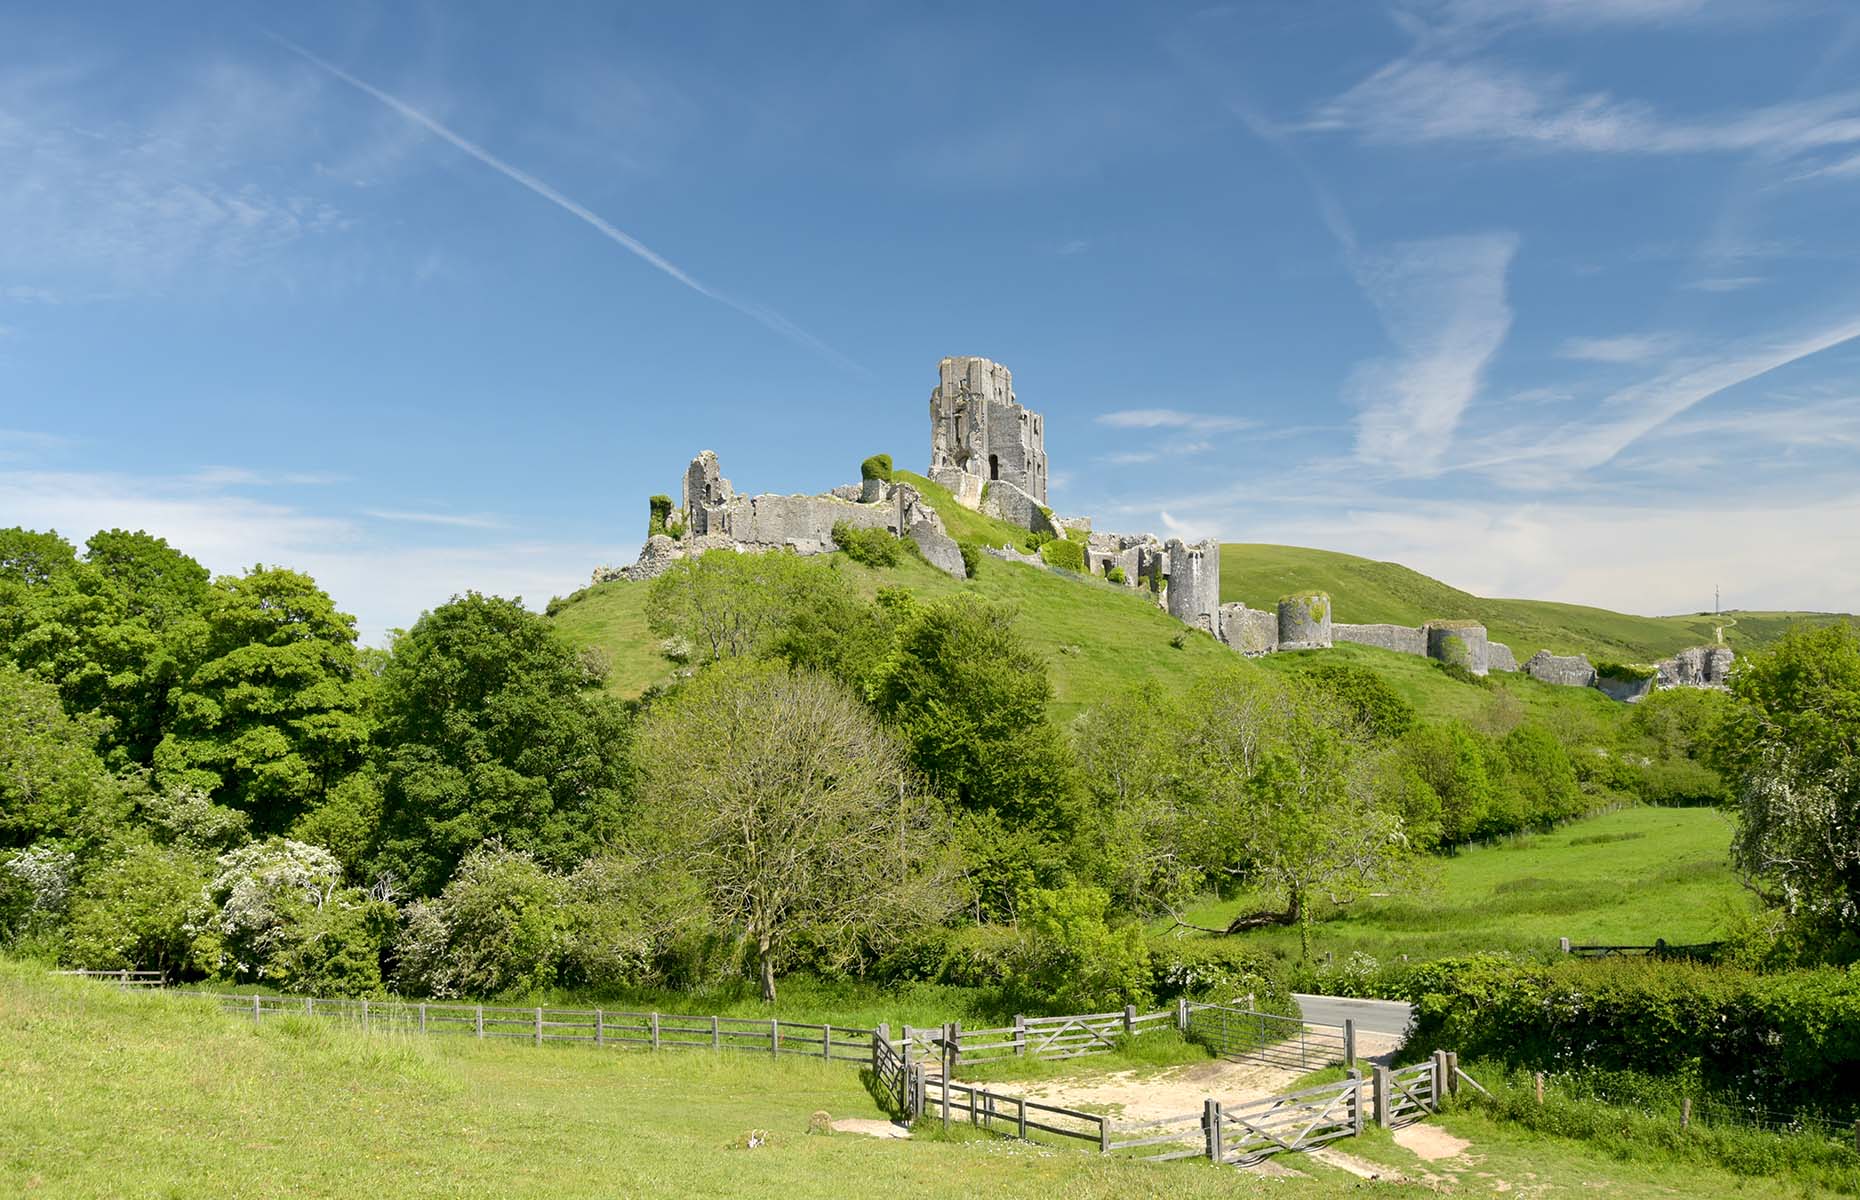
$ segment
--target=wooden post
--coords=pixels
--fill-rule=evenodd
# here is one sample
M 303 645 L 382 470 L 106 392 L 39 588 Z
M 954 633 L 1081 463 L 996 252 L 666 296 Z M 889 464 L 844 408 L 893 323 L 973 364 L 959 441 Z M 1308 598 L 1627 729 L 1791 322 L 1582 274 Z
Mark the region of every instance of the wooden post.
M 255 1025 L 260 1024 L 261 1012 L 261 998 L 256 992 L 253 996 L 253 1014 Z
M 1100 1154 L 1110 1154 L 1110 1121 L 1108 1117 L 1102 1114 L 1098 1116 L 1099 1130 Z
M 1354 1068 L 1356 1064 L 1356 1033 L 1354 1019 L 1346 1018 L 1343 1024 L 1344 1056 L 1346 1068 Z
M 1372 1094 L 1375 1124 L 1379 1127 L 1386 1128 L 1391 1124 L 1392 1116 L 1390 1110 L 1391 1088 L 1388 1068 L 1378 1065 L 1373 1068 L 1372 1077 Z
M 822 1057 L 827 1060 L 831 1060 L 831 1025 L 827 1024 L 822 1026 Z
M 1189 1003 L 1186 997 L 1178 999 L 1177 1003 L 1176 1022 L 1179 1033 L 1186 1035 L 1189 1029 Z
M 1203 1113 L 1204 1145 L 1206 1155 L 1211 1162 L 1218 1163 L 1220 1159 L 1219 1105 L 1212 1097 L 1204 1099 Z
M 314 1015 L 314 997 L 305 997 L 305 1009 L 306 1015 Z
M 947 1132 L 949 1121 L 949 1088 L 952 1075 L 952 1056 L 951 1025 L 945 1024 L 942 1042 L 942 1073 L 941 1082 L 943 1127 Z
M 771 1055 L 773 1056 L 779 1053 L 779 1028 L 778 1019 L 771 1018 L 770 1026 L 771 1040 Z
M 535 1045 L 540 1046 L 543 1040 L 543 1011 L 540 1005 L 535 1010 L 534 1029 Z
M 1458 1057 L 1456 1052 L 1445 1051 L 1446 1081 L 1448 1095 L 1457 1099 L 1459 1092 L 1459 1082 Z
M 1360 1070 L 1353 1066 L 1348 1071 L 1348 1076 L 1354 1085 L 1351 1092 L 1352 1099 L 1350 1106 L 1352 1118 L 1352 1131 L 1354 1136 L 1361 1136 L 1365 1128 L 1363 1101 L 1363 1077 Z
M 714 1015 L 710 1018 L 711 1026 L 711 1032 L 712 1046 L 713 1050 L 720 1049 L 721 1045 L 720 1034 L 720 1018 Z
M 419 1031 L 423 1034 L 427 1032 L 427 1003 L 421 1002 L 418 1007 Z
M 649 1017 L 650 1043 L 652 1051 L 661 1050 L 660 1016 L 655 1010 Z
M 369 1002 L 367 998 L 363 998 L 362 1003 L 362 1026 L 365 1033 L 369 1031 L 370 1027 L 370 1015 Z
M 1541 1071 L 1534 1074 L 1534 1089 L 1536 1102 L 1540 1107 L 1544 1102 L 1544 1075 Z
M 1441 1108 L 1447 1093 L 1446 1082 L 1446 1051 L 1436 1050 L 1431 1057 L 1432 1091 L 1433 1107 L 1437 1111 Z
M 949 1058 L 946 1073 L 946 1077 L 952 1076 L 959 1064 L 960 1050 L 961 1022 L 957 1020 L 950 1023 L 946 1028 L 946 1037 L 948 1041 Z
M 476 1035 L 480 1040 L 485 1036 L 484 1031 L 484 1027 L 483 1006 L 479 1004 L 476 1008 L 475 1021 Z
M 1560 952 L 1567 954 L 1571 952 L 1571 939 L 1567 937 L 1561 937 L 1559 940 L 1559 948 Z
M 597 1008 L 596 1013 L 596 1034 L 595 1038 L 597 1047 L 604 1046 L 605 1041 L 604 1036 L 604 1010 Z
M 1692 1100 L 1690 1096 L 1682 1098 L 1682 1130 L 1689 1129 L 1691 1118 Z
M 1026 1050 L 1026 1018 L 1021 1014 L 1016 1014 L 1014 1020 L 1014 1052 L 1017 1056 L 1024 1055 Z
M 971 1126 L 979 1125 L 978 1098 L 976 1091 L 971 1089 L 968 1094 L 968 1106 Z
M 1017 1098 L 1017 1137 L 1024 1141 L 1027 1137 L 1026 1098 L 1022 1096 Z M 1860 1123 L 1856 1123 L 1856 1137 L 1860 1140 Z
M 1136 1010 L 1134 1005 L 1128 1003 L 1124 1009 L 1123 1017 L 1124 1031 L 1127 1037 L 1134 1035 Z

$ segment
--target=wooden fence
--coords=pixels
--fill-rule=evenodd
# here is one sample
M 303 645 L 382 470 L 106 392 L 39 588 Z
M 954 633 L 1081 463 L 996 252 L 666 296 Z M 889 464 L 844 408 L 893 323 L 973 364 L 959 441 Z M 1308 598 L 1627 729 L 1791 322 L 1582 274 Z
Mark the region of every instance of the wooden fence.
M 1132 1005 L 1119 1012 L 1031 1018 L 1016 1014 L 1012 1026 L 972 1029 L 955 1022 L 928 1029 L 902 1026 L 903 1041 L 917 1057 L 933 1064 L 932 1070 L 940 1073 L 945 1066 L 952 1077 L 960 1067 L 1014 1059 L 1059 1060 L 1114 1051 L 1123 1039 L 1178 1027 L 1178 1014 L 1164 1010 L 1140 1015 Z
M 1185 1037 L 1202 1043 L 1223 1056 L 1254 1058 L 1279 1066 L 1310 1070 L 1339 1063 L 1354 1067 L 1356 1060 L 1354 1022 L 1329 1025 L 1234 1005 L 1200 1004 L 1183 1001 L 1178 1004 L 1177 1023 Z
M 55 971 L 55 975 L 79 977 L 114 983 L 122 987 L 136 987 L 159 988 L 164 986 L 165 978 L 163 973 L 159 971 L 125 970 L 80 970 Z
M 732 1049 L 865 1063 L 872 1059 L 874 1030 L 769 1019 L 578 1009 L 276 996 L 260 994 L 207 993 L 222 1008 L 261 1023 L 267 1018 L 292 1015 L 335 1020 L 367 1030 L 467 1036 L 483 1039 L 516 1039 L 535 1043 L 564 1042 L 616 1048 L 670 1049 L 687 1048 Z
M 1695 944 L 1673 944 L 1660 939 L 1649 945 L 1577 944 L 1565 937 L 1559 939 L 1559 949 L 1564 953 L 1579 957 L 1605 958 L 1612 957 L 1641 957 L 1693 961 L 1711 961 L 1721 952 L 1725 944 L 1721 941 Z

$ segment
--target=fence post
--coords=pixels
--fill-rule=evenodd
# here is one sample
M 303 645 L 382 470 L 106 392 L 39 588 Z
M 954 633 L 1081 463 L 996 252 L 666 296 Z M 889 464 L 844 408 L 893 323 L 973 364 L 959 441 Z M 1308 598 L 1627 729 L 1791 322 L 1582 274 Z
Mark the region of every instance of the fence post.
M 831 1060 L 831 1025 L 827 1024 L 822 1026 L 822 1055 L 823 1059 Z
M 1023 1014 L 1017 1013 L 1014 1018 L 1014 1052 L 1016 1056 L 1024 1055 L 1026 1050 L 1026 1019 Z
M 1354 1068 L 1357 1060 L 1356 1051 L 1356 1032 L 1354 1019 L 1346 1018 L 1343 1024 L 1344 1054 L 1346 1068 Z
M 1177 1000 L 1176 1013 L 1176 1024 L 1179 1033 L 1186 1035 L 1189 1027 L 1189 1014 L 1188 1001 L 1186 997 L 1182 997 Z
M 961 1024 L 958 1020 L 950 1022 L 946 1029 L 946 1036 L 948 1043 L 948 1062 L 946 1068 L 946 1077 L 953 1076 L 959 1063 L 960 1049 Z
M 484 1036 L 484 1028 L 483 1005 L 476 1006 L 475 1021 L 476 1036 L 481 1040 Z
M 1567 937 L 1561 937 L 1559 940 L 1559 950 L 1563 953 L 1567 954 L 1571 952 L 1571 939 Z
M 1100 1114 L 1098 1118 L 1099 1128 L 1099 1148 L 1101 1154 L 1110 1154 L 1110 1120 L 1108 1116 Z
M 1379 1127 L 1386 1128 L 1391 1124 L 1392 1116 L 1390 1110 L 1391 1088 L 1388 1068 L 1378 1065 L 1373 1068 L 1372 1079 L 1372 1094 L 1375 1124 Z
M 1447 1091 L 1449 1096 L 1457 1098 L 1460 1089 L 1459 1083 L 1458 1057 L 1457 1052 L 1447 1051 L 1445 1057 Z
M 1691 1118 L 1692 1101 L 1690 1096 L 1682 1098 L 1682 1130 L 1689 1129 Z M 1860 1137 L 1860 1126 L 1857 1126 L 1857 1137 Z
M 1436 1112 L 1441 1108 L 1447 1092 L 1446 1085 L 1446 1051 L 1436 1050 L 1431 1057 L 1432 1089 L 1433 1108 Z
M 650 1042 L 652 1051 L 657 1051 L 661 1049 L 660 1015 L 655 1011 L 650 1014 Z
M 1024 1142 L 1027 1136 L 1026 1100 L 1024 1096 L 1017 1097 L 1017 1137 Z M 1860 1122 L 1856 1122 L 1856 1138 L 1860 1141 Z
M 1352 1118 L 1352 1131 L 1354 1136 L 1362 1136 L 1365 1127 L 1362 1092 L 1363 1088 L 1363 1077 L 1360 1069 L 1353 1066 L 1348 1069 L 1348 1076 L 1353 1085 L 1351 1089 L 1352 1100 L 1350 1106 Z
M 315 1016 L 315 997 L 308 997 L 306 1000 L 306 1011 L 308 1015 Z
M 1544 1103 L 1544 1075 L 1541 1071 L 1534 1073 L 1534 1090 L 1536 1103 L 1540 1106 Z
M 543 1011 L 540 1005 L 535 1010 L 534 1029 L 535 1045 L 540 1046 L 543 1040 Z
M 941 1080 L 942 1110 L 942 1121 L 945 1132 L 948 1128 L 950 1099 L 949 1090 L 953 1070 L 952 1055 L 952 1024 L 945 1024 L 942 1042 L 942 1073 Z
M 779 1053 L 779 1028 L 778 1019 L 772 1017 L 770 1023 L 771 1045 L 771 1055 L 774 1056 Z
M 597 1008 L 596 1013 L 596 1041 L 597 1047 L 604 1046 L 604 1010 Z
M 721 1048 L 720 1031 L 720 1018 L 714 1015 L 710 1018 L 711 1024 L 711 1029 L 712 1049 L 716 1050 Z
M 1134 1035 L 1134 1029 L 1136 1010 L 1134 1005 L 1128 1003 L 1124 1009 L 1123 1017 L 1124 1031 L 1127 1036 Z
M 363 998 L 362 1003 L 362 1026 L 365 1033 L 369 1031 L 370 1027 L 370 1010 L 368 998 Z
M 260 1024 L 261 1010 L 261 1000 L 259 994 L 254 993 L 253 998 L 253 1014 L 255 1025 Z
M 423 1034 L 427 1032 L 427 1004 L 423 1002 L 419 1004 L 418 1012 L 419 1018 L 419 1032 Z

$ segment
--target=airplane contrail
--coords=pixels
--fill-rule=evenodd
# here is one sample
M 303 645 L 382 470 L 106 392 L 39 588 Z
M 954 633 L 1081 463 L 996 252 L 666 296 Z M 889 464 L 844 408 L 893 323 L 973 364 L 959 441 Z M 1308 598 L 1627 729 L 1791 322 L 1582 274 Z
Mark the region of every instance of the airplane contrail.
M 267 35 L 293 53 L 337 79 L 367 95 L 494 170 L 573 215 L 648 264 L 702 296 L 725 305 L 785 337 L 825 355 L 849 370 L 868 375 L 866 369 L 774 311 L 735 298 L 709 287 L 631 235 L 537 177 L 505 161 L 397 97 L 353 75 L 280 34 L 267 30 Z

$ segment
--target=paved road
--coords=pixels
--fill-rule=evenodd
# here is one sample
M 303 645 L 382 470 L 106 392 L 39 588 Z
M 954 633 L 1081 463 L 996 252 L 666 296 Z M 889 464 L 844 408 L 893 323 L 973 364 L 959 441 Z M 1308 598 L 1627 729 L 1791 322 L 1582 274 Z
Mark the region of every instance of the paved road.
M 1412 1015 L 1412 1006 L 1404 1002 L 1293 994 L 1306 1022 L 1340 1025 L 1347 1019 L 1353 1020 L 1359 1032 L 1400 1036 L 1405 1033 Z

